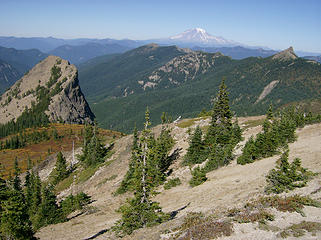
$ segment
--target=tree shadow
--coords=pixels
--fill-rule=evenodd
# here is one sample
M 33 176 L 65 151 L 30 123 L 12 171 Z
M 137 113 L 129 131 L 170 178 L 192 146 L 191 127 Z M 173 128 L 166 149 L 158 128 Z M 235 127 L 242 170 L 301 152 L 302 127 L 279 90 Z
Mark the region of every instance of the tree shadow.
M 89 240 L 94 239 L 103 234 L 110 230 L 111 229 L 104 229 L 100 231 L 94 235 L 88 238 L 84 239 L 85 240 Z
M 186 206 L 182 206 L 184 207 L 177 209 L 179 210 L 172 211 L 170 214 L 170 220 L 174 219 L 177 214 L 181 211 L 187 208 L 190 204 L 190 201 Z

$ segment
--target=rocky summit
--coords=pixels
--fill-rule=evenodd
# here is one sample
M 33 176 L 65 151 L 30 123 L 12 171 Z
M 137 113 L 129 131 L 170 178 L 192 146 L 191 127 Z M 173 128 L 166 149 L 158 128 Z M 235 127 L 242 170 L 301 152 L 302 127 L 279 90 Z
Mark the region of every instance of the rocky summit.
M 283 61 L 293 60 L 298 58 L 294 51 L 293 47 L 289 47 L 289 48 L 282 51 L 274 55 L 273 55 L 272 59 L 277 59 Z
M 80 88 L 78 78 L 78 72 L 76 67 L 67 61 L 55 56 L 49 56 L 34 67 L 19 80 L 8 90 L 1 96 L 0 103 L 0 123 L 5 123 L 16 119 L 29 109 L 35 108 L 38 104 L 44 104 L 46 108 L 45 114 L 48 116 L 49 120 L 53 122 L 57 121 L 69 123 L 78 123 L 93 122 L 94 116 Z M 42 100 L 46 97 L 46 101 Z

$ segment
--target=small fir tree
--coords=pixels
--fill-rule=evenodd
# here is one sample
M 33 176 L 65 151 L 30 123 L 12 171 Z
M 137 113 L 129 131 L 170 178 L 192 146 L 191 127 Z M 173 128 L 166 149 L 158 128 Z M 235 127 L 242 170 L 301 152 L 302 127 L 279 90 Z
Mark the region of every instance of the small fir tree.
M 15 157 L 14 164 L 14 172 L 13 187 L 16 191 L 20 191 L 20 192 L 22 191 L 21 182 L 19 175 L 21 171 L 18 165 L 18 159 L 19 158 Z
M 128 200 L 126 204 L 120 207 L 119 211 L 122 213 L 122 218 L 117 223 L 115 229 L 119 234 L 131 234 L 133 230 L 143 227 L 150 226 L 160 223 L 169 217 L 161 211 L 161 209 L 157 203 L 150 200 L 152 193 L 152 189 L 155 183 L 153 181 L 153 176 L 155 176 L 155 161 L 153 149 L 155 142 L 155 140 L 149 128 L 150 124 L 150 118 L 149 111 L 147 108 L 145 115 L 145 120 L 144 129 L 141 133 L 137 145 L 139 150 L 135 153 L 136 163 L 133 172 L 134 179 L 133 181 L 135 193 L 133 199 Z
M 34 225 L 35 228 L 37 229 L 44 226 L 60 222 L 64 219 L 62 219 L 61 209 L 58 207 L 56 197 L 52 190 L 52 186 L 45 186 L 47 187 L 43 187 L 42 191 L 41 202 L 40 206 L 38 207 L 38 211 L 36 217 L 36 221 Z
M 53 182 L 54 186 L 56 184 L 67 177 L 69 173 L 67 169 L 67 165 L 66 160 L 62 153 L 60 152 L 58 152 L 57 157 L 55 168 L 53 172 Z
M 268 184 L 265 190 L 268 193 L 281 193 L 285 191 L 293 190 L 294 188 L 298 188 L 306 186 L 308 180 L 310 180 L 315 174 L 309 171 L 301 166 L 301 162 L 299 158 L 296 158 L 290 165 L 288 158 L 289 150 L 286 150 L 281 156 L 279 165 L 277 165 L 276 169 L 272 169 L 266 177 L 266 180 Z
M 191 164 L 195 164 L 203 162 L 205 159 L 204 160 L 205 155 L 204 151 L 205 149 L 204 144 L 202 140 L 202 131 L 200 127 L 198 125 L 190 139 L 189 147 L 187 150 L 187 152 L 184 159 L 184 163 L 187 165 Z

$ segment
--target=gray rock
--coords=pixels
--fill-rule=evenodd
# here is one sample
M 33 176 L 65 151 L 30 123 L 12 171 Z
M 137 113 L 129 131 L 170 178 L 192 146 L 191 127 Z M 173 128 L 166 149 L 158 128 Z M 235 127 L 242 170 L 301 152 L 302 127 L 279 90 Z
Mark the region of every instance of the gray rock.
M 39 101 L 36 95 L 36 89 L 40 87 L 46 87 L 51 93 L 58 83 L 62 89 L 52 96 L 46 114 L 51 122 L 62 121 L 66 123 L 79 123 L 81 124 L 86 122 L 93 123 L 94 116 L 83 94 L 79 85 L 77 68 L 67 61 L 55 56 L 50 56 L 39 63 L 17 82 L 6 92 L 2 96 L 0 102 L 0 123 L 5 123 L 11 120 L 19 117 L 26 108 L 30 109 L 32 107 L 32 103 L 37 104 Z M 58 79 L 52 86 L 48 86 L 48 83 L 52 74 L 51 71 L 54 66 L 59 67 L 61 73 Z M 8 99 L 12 99 L 9 102 Z

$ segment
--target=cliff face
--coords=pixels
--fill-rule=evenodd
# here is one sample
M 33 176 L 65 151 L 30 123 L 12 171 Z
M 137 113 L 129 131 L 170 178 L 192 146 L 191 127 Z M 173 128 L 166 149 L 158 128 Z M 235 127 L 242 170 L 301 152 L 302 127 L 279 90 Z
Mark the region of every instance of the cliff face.
M 83 94 L 82 93 L 80 88 L 77 73 L 75 78 L 65 87 L 61 94 L 54 96 L 52 102 L 49 106 L 47 112 L 46 112 L 49 117 L 49 119 L 55 121 L 61 118 L 64 122 L 71 123 L 79 123 L 92 122 L 94 118 L 94 115 L 91 110 Z
M 24 112 L 26 108 L 30 109 L 40 103 L 42 98 L 41 93 L 44 92 L 51 97 L 45 112 L 50 121 L 60 121 L 68 123 L 78 123 L 93 122 L 94 116 L 80 88 L 78 78 L 78 73 L 76 67 L 67 61 L 55 56 L 50 56 L 39 63 L 2 95 L 0 102 L 0 123 L 5 123 L 20 116 Z

